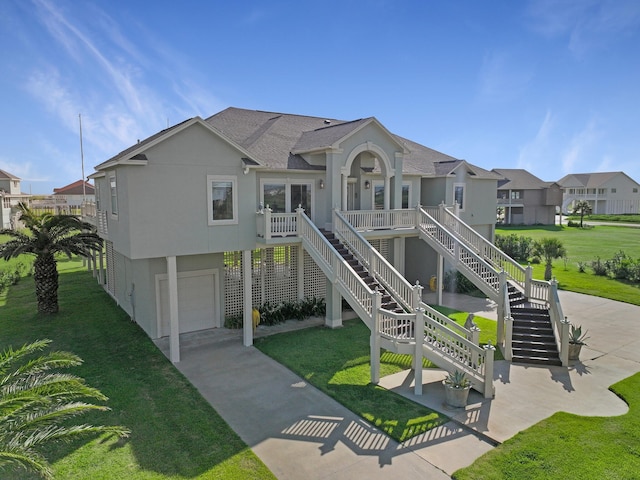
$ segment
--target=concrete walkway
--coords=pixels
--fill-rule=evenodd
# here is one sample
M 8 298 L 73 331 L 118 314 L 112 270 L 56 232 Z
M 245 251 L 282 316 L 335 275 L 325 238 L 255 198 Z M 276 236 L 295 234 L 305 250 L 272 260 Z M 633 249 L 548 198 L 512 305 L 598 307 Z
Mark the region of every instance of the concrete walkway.
M 444 394 L 441 382 L 445 374 L 438 370 L 423 370 L 423 396 L 414 397 L 410 370 L 383 378 L 380 385 L 452 417 L 449 423 L 399 444 L 380 432 L 279 364 L 252 347 L 243 347 L 237 331 L 222 340 L 217 334 L 184 336 L 181 353 L 182 361 L 176 365 L 279 479 L 307 479 L 448 478 L 457 469 L 469 465 L 495 445 L 556 412 L 562 410 L 583 415 L 618 415 L 627 412 L 627 405 L 608 390 L 609 385 L 640 371 L 640 307 L 573 293 L 560 292 L 563 309 L 569 320 L 589 330 L 589 347 L 583 347 L 581 360 L 568 369 L 560 367 L 535 367 L 496 362 L 495 382 L 496 397 L 488 401 L 472 390 L 467 409 L 451 410 L 443 405 Z M 457 295 L 445 295 L 443 304 L 490 318 L 495 318 L 495 306 L 486 300 Z M 307 326 L 296 322 L 295 327 Z

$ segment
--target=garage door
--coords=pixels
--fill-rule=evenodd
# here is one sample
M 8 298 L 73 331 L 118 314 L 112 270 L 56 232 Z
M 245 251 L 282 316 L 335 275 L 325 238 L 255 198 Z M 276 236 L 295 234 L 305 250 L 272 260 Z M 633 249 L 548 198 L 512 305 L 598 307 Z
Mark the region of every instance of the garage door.
M 217 271 L 212 270 L 194 272 L 178 273 L 178 298 L 179 332 L 183 333 L 218 327 L 218 312 L 219 308 L 216 300 L 217 284 Z M 159 336 L 166 336 L 170 334 L 168 281 L 166 275 L 159 275 L 157 283 L 159 306 Z

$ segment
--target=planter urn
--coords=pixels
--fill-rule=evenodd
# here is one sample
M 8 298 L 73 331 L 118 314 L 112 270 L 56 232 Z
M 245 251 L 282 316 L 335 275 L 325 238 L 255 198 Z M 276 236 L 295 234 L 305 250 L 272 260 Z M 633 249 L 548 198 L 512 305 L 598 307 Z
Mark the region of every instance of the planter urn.
M 569 343 L 569 350 L 568 359 L 574 361 L 579 359 L 580 354 L 582 346 L 582 344 L 574 343 Z
M 456 408 L 462 408 L 466 407 L 469 393 L 471 386 L 461 387 L 455 387 L 449 384 L 444 380 L 443 383 L 445 390 L 445 401 L 448 406 Z

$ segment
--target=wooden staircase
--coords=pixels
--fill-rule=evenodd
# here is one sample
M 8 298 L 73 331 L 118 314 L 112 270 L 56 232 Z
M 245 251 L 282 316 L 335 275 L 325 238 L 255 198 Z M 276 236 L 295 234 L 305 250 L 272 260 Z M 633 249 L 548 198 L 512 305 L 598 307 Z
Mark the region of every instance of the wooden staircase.
M 554 334 L 548 307 L 542 304 L 529 302 L 519 289 L 509 283 L 508 290 L 511 315 L 513 319 L 512 352 L 512 359 L 513 363 L 536 364 L 550 366 L 562 366 Z
M 335 236 L 332 232 L 320 228 L 320 231 L 342 257 L 362 279 L 371 290 L 377 291 L 382 294 L 381 305 L 383 309 L 398 313 L 405 313 L 405 310 L 396 302 L 388 291 L 375 279 L 352 253 Z

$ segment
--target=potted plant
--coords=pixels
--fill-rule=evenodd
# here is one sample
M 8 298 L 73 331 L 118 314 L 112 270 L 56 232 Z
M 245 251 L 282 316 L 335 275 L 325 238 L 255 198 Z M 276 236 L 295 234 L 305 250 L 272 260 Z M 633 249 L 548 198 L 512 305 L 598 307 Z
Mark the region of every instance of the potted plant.
M 585 340 L 590 338 L 586 335 L 588 331 L 582 332 L 582 327 L 571 324 L 569 334 L 569 360 L 578 360 L 583 345 L 587 345 Z
M 442 381 L 445 388 L 445 401 L 447 405 L 456 408 L 463 408 L 467 405 L 467 400 L 471 384 L 465 373 L 458 370 L 456 370 L 450 374 Z

